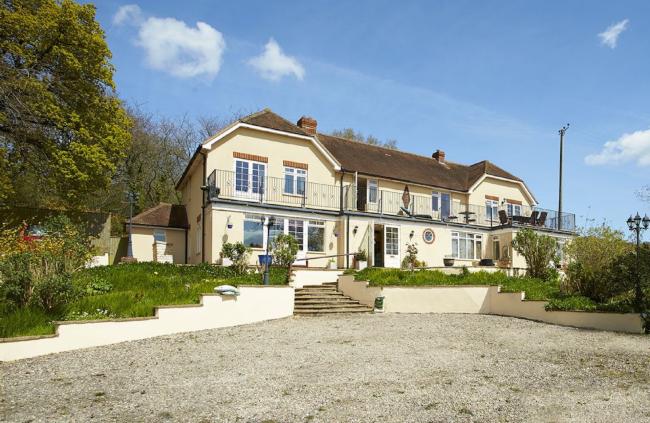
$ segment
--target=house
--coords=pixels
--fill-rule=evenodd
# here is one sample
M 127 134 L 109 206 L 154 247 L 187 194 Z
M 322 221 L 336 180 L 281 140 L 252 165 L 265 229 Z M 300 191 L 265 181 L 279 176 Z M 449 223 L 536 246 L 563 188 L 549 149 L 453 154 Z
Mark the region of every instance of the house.
M 429 157 L 389 149 L 318 133 L 316 119 L 302 116 L 295 124 L 266 109 L 240 119 L 205 141 L 195 152 L 176 187 L 182 194 L 182 206 L 158 206 L 183 216 L 177 219 L 155 218 L 161 211 L 148 211 L 133 218 L 138 231 L 148 232 L 142 246 L 134 246 L 134 256 L 152 259 L 153 240 L 176 237 L 170 250 L 174 262 L 199 263 L 218 263 L 224 242 L 243 242 L 254 250 L 252 265 L 271 239 L 281 233 L 292 234 L 300 245 L 297 265 L 324 267 L 333 256 L 339 268 L 353 266 L 352 253 L 365 250 L 372 266 L 400 267 L 408 243 L 417 243 L 418 258 L 431 267 L 443 266 L 443 258 L 453 257 L 456 266 L 475 266 L 484 258 L 494 259 L 503 267 L 525 268 L 525 260 L 512 250 L 511 242 L 517 231 L 527 228 L 546 233 L 563 242 L 575 235 L 575 215 L 540 208 L 532 192 L 523 180 L 486 160 L 466 166 L 447 159 L 443 150 L 437 150 Z M 178 231 L 184 231 L 185 245 L 180 240 Z

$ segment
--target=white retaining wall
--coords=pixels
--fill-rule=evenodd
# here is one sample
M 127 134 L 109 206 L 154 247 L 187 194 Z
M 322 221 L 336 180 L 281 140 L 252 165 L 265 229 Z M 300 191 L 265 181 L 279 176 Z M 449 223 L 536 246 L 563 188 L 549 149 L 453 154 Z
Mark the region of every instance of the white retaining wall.
M 544 301 L 524 301 L 525 293 L 501 293 L 497 286 L 466 286 L 452 287 L 448 286 L 404 287 L 372 287 L 365 281 L 355 281 L 353 275 L 344 275 L 339 278 L 339 290 L 362 303 L 370 306 L 374 305 L 374 299 L 379 296 L 384 296 L 384 311 L 399 313 L 463 313 L 490 314 L 523 318 L 565 326 L 633 333 L 643 333 L 643 322 L 638 313 L 612 313 L 569 311 L 546 311 L 544 307 L 548 303 Z
M 155 317 L 125 320 L 82 322 L 64 322 L 58 326 L 57 335 L 35 339 L 16 341 L 3 340 L 0 344 L 0 361 L 14 360 L 71 350 L 178 333 L 232 326 L 292 316 L 294 304 L 294 290 L 289 287 L 274 287 L 240 286 L 240 297 L 231 297 L 208 294 L 202 297 L 202 305 L 170 306 L 157 307 Z

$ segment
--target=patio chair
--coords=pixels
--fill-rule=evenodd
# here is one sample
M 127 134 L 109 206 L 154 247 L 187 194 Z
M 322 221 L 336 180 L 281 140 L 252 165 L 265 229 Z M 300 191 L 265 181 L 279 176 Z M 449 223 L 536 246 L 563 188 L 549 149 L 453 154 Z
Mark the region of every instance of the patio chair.
M 544 226 L 547 216 L 548 213 L 546 211 L 542 211 L 544 212 L 541 212 L 538 219 L 537 220 L 537 225 L 540 226 Z
M 510 220 L 505 210 L 499 210 L 498 214 L 499 214 L 500 223 L 503 225 L 509 224 Z
M 530 218 L 530 225 L 534 226 L 537 225 L 537 221 L 539 213 L 538 211 L 532 211 Z

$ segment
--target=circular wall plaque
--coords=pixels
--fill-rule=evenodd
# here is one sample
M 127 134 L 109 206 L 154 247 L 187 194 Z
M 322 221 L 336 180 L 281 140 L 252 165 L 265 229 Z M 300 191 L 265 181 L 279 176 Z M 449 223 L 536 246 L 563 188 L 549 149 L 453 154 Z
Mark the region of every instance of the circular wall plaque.
M 428 244 L 432 244 L 435 240 L 435 234 L 433 230 L 434 229 L 428 228 L 423 231 L 422 238 L 423 236 L 423 241 Z

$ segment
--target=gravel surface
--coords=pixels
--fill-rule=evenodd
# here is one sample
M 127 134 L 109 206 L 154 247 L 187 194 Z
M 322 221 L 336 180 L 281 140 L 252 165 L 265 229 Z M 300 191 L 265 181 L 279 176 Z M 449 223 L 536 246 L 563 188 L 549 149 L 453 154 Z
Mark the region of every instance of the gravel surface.
M 9 421 L 239 421 L 243 422 L 444 421 L 581 421 L 650 421 L 650 337 L 578 330 L 511 318 L 479 315 L 377 315 L 367 314 L 285 319 L 244 326 L 154 338 L 0 364 L 0 418 Z

